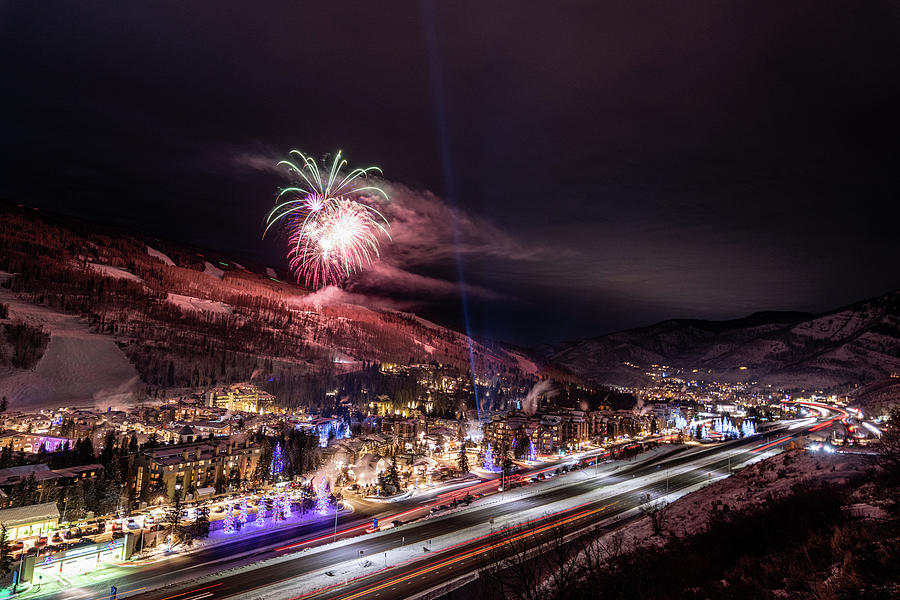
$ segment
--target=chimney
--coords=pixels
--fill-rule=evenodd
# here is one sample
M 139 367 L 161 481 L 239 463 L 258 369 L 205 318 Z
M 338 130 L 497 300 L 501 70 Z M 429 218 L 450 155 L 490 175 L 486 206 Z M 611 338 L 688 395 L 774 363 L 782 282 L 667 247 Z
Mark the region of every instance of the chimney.
M 182 453 L 183 461 L 186 462 L 188 461 L 189 452 L 188 448 L 184 448 Z

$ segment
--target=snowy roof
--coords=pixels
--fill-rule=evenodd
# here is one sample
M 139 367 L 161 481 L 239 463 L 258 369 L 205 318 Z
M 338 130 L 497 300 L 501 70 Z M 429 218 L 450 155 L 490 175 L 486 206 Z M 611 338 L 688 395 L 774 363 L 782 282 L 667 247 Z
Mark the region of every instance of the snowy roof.
M 40 481 L 59 478 L 59 475 L 49 469 L 46 464 L 38 464 L 36 465 L 26 465 L 0 470 L 0 486 L 7 486 L 28 479 L 33 473 L 36 481 Z
M 54 519 L 58 520 L 60 516 L 56 502 L 48 502 L 27 506 L 0 510 L 0 523 L 8 527 L 12 527 L 25 524 Z

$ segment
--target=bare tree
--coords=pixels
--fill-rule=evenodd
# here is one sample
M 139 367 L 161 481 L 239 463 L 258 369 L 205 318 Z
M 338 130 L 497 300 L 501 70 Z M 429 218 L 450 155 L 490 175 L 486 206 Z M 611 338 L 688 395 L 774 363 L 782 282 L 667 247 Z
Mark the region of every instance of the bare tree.
M 649 493 L 642 497 L 642 505 L 640 509 L 642 514 L 649 517 L 652 529 L 655 535 L 663 535 L 669 507 L 669 503 L 662 499 L 658 499 L 653 502 Z
M 885 429 L 878 443 L 878 447 L 882 460 L 883 466 L 895 474 L 900 474 L 900 408 L 893 408 Z

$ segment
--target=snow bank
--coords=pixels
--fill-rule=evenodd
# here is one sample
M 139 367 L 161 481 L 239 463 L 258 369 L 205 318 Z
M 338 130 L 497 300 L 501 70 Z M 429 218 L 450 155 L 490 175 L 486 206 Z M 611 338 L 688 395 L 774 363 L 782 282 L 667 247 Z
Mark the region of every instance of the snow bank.
M 94 271 L 104 276 L 108 277 L 124 279 L 137 282 L 144 282 L 141 278 L 124 269 L 112 266 L 95 263 L 88 263 L 88 266 Z
M 180 294 L 168 293 L 167 297 L 167 301 L 177 306 L 183 310 L 189 310 L 221 314 L 232 314 L 233 310 L 231 306 L 221 302 L 197 298 Z
M 204 268 L 203 273 L 208 275 L 219 279 L 223 279 L 224 271 L 218 268 L 208 261 L 204 261 Z
M 175 266 L 175 263 L 165 254 L 148 246 L 147 245 L 146 250 L 149 255 L 158 259 L 168 266 Z
M 138 373 L 116 345 L 112 337 L 92 333 L 77 317 L 57 312 L 21 301 L 7 291 L 0 289 L 0 301 L 9 304 L 11 318 L 20 319 L 32 325 L 43 327 L 50 332 L 51 338 L 46 351 L 33 370 L 8 369 L 0 371 L 0 395 L 7 396 L 12 408 L 57 408 L 70 405 L 93 405 L 99 407 L 120 406 L 135 400 L 140 384 Z
M 603 538 L 603 542 L 608 542 L 617 534 L 623 535 L 623 539 L 637 546 L 663 546 L 671 540 L 695 534 L 708 528 L 711 509 L 714 503 L 722 509 L 726 504 L 730 512 L 744 510 L 761 506 L 770 502 L 770 496 L 778 497 L 790 493 L 793 487 L 803 481 L 844 483 L 851 477 L 871 467 L 872 463 L 866 455 L 811 453 L 803 451 L 789 451 L 755 462 L 730 477 L 724 478 L 677 500 L 668 507 L 661 536 L 654 535 L 649 517 L 643 517 Z M 760 459 L 769 453 L 760 453 Z

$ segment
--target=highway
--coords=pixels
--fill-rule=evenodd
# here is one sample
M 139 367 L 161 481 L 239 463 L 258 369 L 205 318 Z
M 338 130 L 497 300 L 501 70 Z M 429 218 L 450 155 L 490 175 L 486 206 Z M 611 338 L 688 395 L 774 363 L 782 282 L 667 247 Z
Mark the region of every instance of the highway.
M 443 513 L 372 535 L 360 535 L 371 522 L 370 515 L 348 514 L 338 519 L 338 544 L 332 544 L 333 519 L 270 533 L 263 538 L 247 537 L 131 570 L 112 582 L 118 587 L 118 597 L 140 600 L 208 600 L 245 595 L 278 598 L 342 598 L 407 597 L 475 570 L 484 552 L 504 550 L 491 535 L 491 520 L 497 521 L 497 529 L 527 522 L 524 530 L 510 530 L 534 543 L 553 535 L 553 526 L 560 524 L 581 528 L 633 514 L 648 493 L 653 499 L 675 495 L 722 476 L 810 431 L 827 418 L 790 430 L 788 424 L 780 424 L 762 435 L 657 456 L 617 462 L 613 473 L 607 465 L 575 471 L 541 483 L 489 495 L 467 507 Z M 403 520 L 427 513 L 427 507 L 472 489 L 496 488 L 496 482 L 474 483 L 407 509 L 383 506 L 384 518 L 396 518 L 396 512 L 404 513 Z M 43 597 L 98 600 L 108 598 L 110 581 L 71 589 Z

